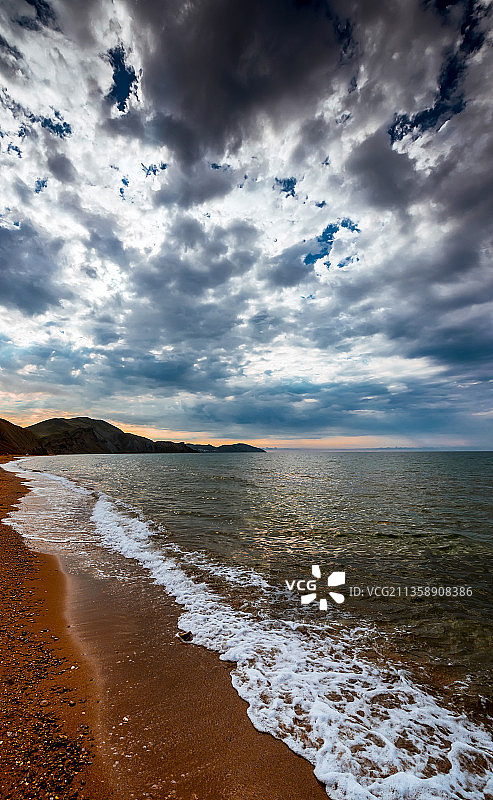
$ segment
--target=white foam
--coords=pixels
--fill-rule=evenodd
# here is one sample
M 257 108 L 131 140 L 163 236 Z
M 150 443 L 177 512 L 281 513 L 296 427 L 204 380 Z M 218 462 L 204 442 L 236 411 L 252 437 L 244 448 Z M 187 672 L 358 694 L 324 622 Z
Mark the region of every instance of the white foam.
M 7 515 L 6 521 L 35 547 L 41 543 L 49 546 L 48 549 L 78 549 L 95 541 L 88 526 L 94 502 L 94 495 L 83 487 L 78 486 L 70 480 L 51 474 L 25 469 L 24 464 L 17 461 L 2 466 L 9 471 L 14 472 L 26 482 L 31 491 L 21 499 L 19 506 Z
M 255 727 L 279 738 L 314 765 L 316 775 L 326 786 L 331 797 L 349 800 L 378 798 L 382 800 L 421 800 L 435 798 L 478 800 L 493 790 L 493 743 L 490 736 L 467 720 L 440 706 L 431 695 L 413 684 L 403 671 L 389 667 L 385 674 L 363 656 L 362 634 L 367 630 L 338 631 L 336 637 L 317 638 L 292 625 L 256 620 L 246 613 L 235 611 L 205 584 L 196 583 L 184 573 L 176 559 L 164 557 L 154 546 L 145 523 L 120 513 L 106 496 L 96 502 L 92 518 L 104 543 L 121 554 L 139 561 L 185 610 L 180 619 L 180 628 L 193 631 L 195 642 L 218 652 L 223 659 L 236 662 L 232 684 L 249 705 L 248 713 Z
M 194 633 L 194 642 L 219 652 L 221 659 L 236 662 L 232 675 L 233 685 L 248 704 L 248 714 L 256 728 L 276 736 L 313 764 L 317 776 L 325 785 L 332 800 L 482 800 L 493 794 L 493 742 L 487 732 L 438 704 L 432 696 L 412 682 L 405 672 L 390 665 L 384 672 L 364 656 L 369 630 L 367 625 L 350 630 L 332 623 L 333 628 L 261 619 L 233 609 L 223 597 L 188 576 L 182 568 L 183 558 L 214 571 L 203 553 L 184 554 L 177 546 L 172 556 L 165 554 L 144 519 L 120 511 L 104 494 L 94 503 L 92 497 L 82 497 L 76 486 L 65 479 L 58 483 L 50 476 L 30 473 L 29 479 L 44 504 L 47 523 L 59 520 L 58 538 L 72 527 L 70 513 L 66 507 L 68 495 L 90 513 L 91 539 L 95 536 L 104 546 L 128 558 L 135 559 L 184 607 L 179 626 Z M 30 521 L 22 511 L 30 503 L 28 494 L 11 518 L 21 528 Z M 232 570 L 239 582 L 245 576 L 227 567 L 222 578 Z
M 36 479 L 40 477 L 57 482 L 79 494 L 88 495 L 93 494 L 88 489 L 75 483 L 64 477 L 46 472 L 30 469 L 25 467 L 24 462 L 29 459 L 23 458 L 2 465 L 3 469 L 14 473 L 27 481 L 30 487 L 34 490 L 36 489 Z
M 263 577 L 251 568 L 243 568 L 238 566 L 232 567 L 221 564 L 202 553 L 197 551 L 193 552 L 187 551 L 172 542 L 167 542 L 167 549 L 174 553 L 178 558 L 186 560 L 188 565 L 196 567 L 205 573 L 218 577 L 234 585 L 256 587 L 260 589 L 268 589 L 269 585 Z

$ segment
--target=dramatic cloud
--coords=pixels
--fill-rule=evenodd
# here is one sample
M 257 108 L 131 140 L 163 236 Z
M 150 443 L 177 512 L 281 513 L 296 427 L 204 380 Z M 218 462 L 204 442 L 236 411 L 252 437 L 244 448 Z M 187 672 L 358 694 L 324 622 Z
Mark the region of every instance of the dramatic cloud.
M 0 415 L 22 418 L 47 412 L 96 414 L 125 424 L 240 438 L 372 436 L 386 443 L 490 446 L 493 274 L 491 270 L 493 183 L 490 88 L 493 75 L 490 2 L 291 0 L 139 0 L 71 2 L 67 0 L 21 0 L 15 5 L 0 0 L 0 164 L 2 179 L 0 218 Z
M 63 291 L 55 282 L 57 267 L 56 260 L 62 244 L 61 239 L 48 241 L 33 228 L 29 221 L 25 221 L 22 225 L 18 222 L 14 222 L 12 227 L 0 227 L 0 296 L 2 305 L 16 307 L 27 314 L 43 313 L 49 306 L 58 305 Z M 45 187 L 39 180 L 33 192 L 38 193 Z

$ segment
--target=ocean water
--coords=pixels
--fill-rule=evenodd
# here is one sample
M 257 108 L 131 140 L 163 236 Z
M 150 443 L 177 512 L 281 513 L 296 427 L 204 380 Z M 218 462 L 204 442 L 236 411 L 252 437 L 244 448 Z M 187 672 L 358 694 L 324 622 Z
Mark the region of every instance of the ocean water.
M 489 453 L 352 453 L 281 451 L 262 454 L 171 454 L 67 456 L 22 459 L 8 468 L 26 475 L 32 488 L 10 520 L 37 547 L 84 554 L 87 563 L 98 569 L 98 553 L 111 550 L 139 563 L 182 605 L 181 628 L 193 631 L 194 640 L 233 662 L 233 686 L 249 704 L 248 713 L 257 729 L 271 733 L 310 761 L 331 797 L 341 799 L 493 798 L 493 749 L 491 717 L 493 617 L 492 613 L 493 455 Z

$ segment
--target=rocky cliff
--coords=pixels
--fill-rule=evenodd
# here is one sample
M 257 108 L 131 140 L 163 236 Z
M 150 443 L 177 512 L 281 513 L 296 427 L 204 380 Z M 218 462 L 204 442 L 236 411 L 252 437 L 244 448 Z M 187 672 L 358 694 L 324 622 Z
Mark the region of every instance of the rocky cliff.
M 38 436 L 46 451 L 51 454 L 106 453 L 128 453 L 183 452 L 179 445 L 173 442 L 161 442 L 157 443 L 145 437 L 125 432 L 105 421 L 92 419 L 87 417 L 78 417 L 69 419 L 57 418 L 51 419 L 29 426 L 29 430 Z
M 87 417 L 76 417 L 72 418 L 52 418 L 23 428 L 13 424 L 6 420 L 0 420 L 0 454 L 33 455 L 101 454 L 166 453 L 221 452 L 265 452 L 261 449 L 242 443 L 218 446 L 208 445 L 188 445 L 183 442 L 161 441 L 154 441 L 145 437 L 125 432 L 108 422 Z
M 36 455 L 45 454 L 46 450 L 36 435 L 30 431 L 12 423 L 4 419 L 0 419 L 0 454 L 25 455 Z

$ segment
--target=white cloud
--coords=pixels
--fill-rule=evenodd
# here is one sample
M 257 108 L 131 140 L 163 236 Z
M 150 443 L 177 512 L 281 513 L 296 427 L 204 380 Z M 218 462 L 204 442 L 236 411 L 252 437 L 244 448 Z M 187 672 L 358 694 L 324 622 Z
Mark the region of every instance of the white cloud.
M 476 160 L 488 137 L 486 96 L 491 65 L 486 48 L 478 49 L 464 73 L 467 107 L 440 127 L 398 140 L 393 149 L 387 131 L 397 113 L 414 113 L 433 104 L 444 59 L 460 27 L 415 4 L 407 5 L 398 25 L 385 17 L 364 20 L 361 11 L 355 14 L 356 57 L 345 65 L 308 64 L 306 98 L 297 87 L 278 86 L 279 107 L 258 102 L 249 113 L 210 107 L 210 132 L 191 130 L 196 141 L 204 134 L 200 159 L 188 161 L 168 132 L 160 138 L 167 101 L 177 120 L 192 125 L 194 112 L 181 104 L 187 87 L 164 86 L 168 76 L 158 77 L 158 34 L 149 27 L 145 9 L 138 26 L 124 4 L 96 3 L 71 22 L 64 2 L 54 5 L 62 29 L 26 30 L 10 20 L 4 8 L 1 19 L 9 45 L 23 54 L 3 75 L 6 90 L 0 108 L 0 164 L 4 183 L 0 223 L 13 236 L 34 230 L 44 249 L 43 264 L 36 262 L 36 247 L 15 266 L 17 275 L 46 269 L 45 294 L 23 306 L 10 297 L 0 320 L 0 334 L 8 345 L 2 367 L 22 394 L 31 391 L 26 379 L 43 369 L 47 395 L 66 392 L 67 412 L 85 396 L 94 404 L 107 400 L 113 415 L 131 395 L 137 423 L 140 412 L 158 421 L 169 413 L 174 425 L 186 430 L 186 414 L 204 426 L 203 408 L 266 384 L 306 381 L 315 393 L 329 383 L 359 387 L 365 397 L 372 382 L 393 393 L 419 390 L 401 424 L 416 427 L 420 401 L 425 407 L 446 373 L 452 389 L 469 368 L 467 351 L 487 335 L 476 310 L 484 295 L 485 275 L 476 263 L 483 211 L 471 214 L 476 199 L 461 192 L 461 177 L 481 170 Z M 106 53 L 121 42 L 139 81 L 137 96 L 130 95 L 123 115 L 108 98 L 114 77 Z M 317 239 L 328 225 L 339 224 L 327 253 Z M 474 409 L 483 397 L 471 389 L 470 416 L 485 414 Z M 142 406 L 134 402 L 139 380 L 145 388 Z M 319 246 L 322 252 L 315 264 L 302 261 Z M 292 193 L 275 180 L 296 179 Z M 358 233 L 340 224 L 346 217 L 358 225 Z M 221 112 L 230 123 L 231 135 L 221 128 Z M 462 228 L 464 215 L 472 215 L 466 231 Z M 364 413 L 381 418 L 380 407 Z M 354 91 L 348 92 L 351 75 L 356 79 Z M 463 253 L 449 243 L 462 241 Z M 476 155 L 466 142 L 479 144 Z

